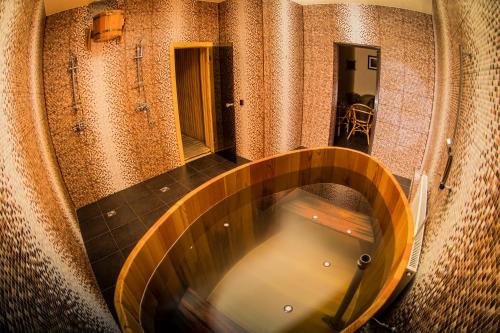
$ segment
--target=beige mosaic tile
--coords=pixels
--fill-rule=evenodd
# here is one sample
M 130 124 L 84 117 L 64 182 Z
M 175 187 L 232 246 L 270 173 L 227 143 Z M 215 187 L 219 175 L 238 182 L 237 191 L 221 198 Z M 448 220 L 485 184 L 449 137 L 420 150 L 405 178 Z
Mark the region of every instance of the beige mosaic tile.
M 263 97 L 264 81 L 263 64 L 262 3 L 255 1 L 228 0 L 219 5 L 220 42 L 229 42 L 233 43 L 234 75 L 234 95 L 235 101 L 244 100 L 244 106 L 235 105 L 236 139 L 238 154 L 249 159 L 256 159 L 264 157 L 264 134 L 265 130 L 264 121 L 264 102 Z
M 434 2 L 437 56 L 436 60 L 437 86 L 429 138 L 424 158 L 423 171 L 430 176 L 429 208 L 423 249 L 418 273 L 410 291 L 385 319 L 399 331 L 411 332 L 428 331 L 457 331 L 496 332 L 500 326 L 498 314 L 497 261 L 498 233 L 500 217 L 499 167 L 500 127 L 500 110 L 499 67 L 491 64 L 498 64 L 500 60 L 498 50 L 500 27 L 500 2 L 493 0 L 473 1 L 439 0 Z M 447 156 L 445 141 L 449 137 L 453 138 L 454 159 L 448 181 L 451 190 L 439 191 L 438 186 Z M 472 56 L 463 58 L 461 75 L 460 68 L 459 44 Z M 462 95 L 458 94 L 458 83 L 462 75 Z M 459 100 L 461 109 L 458 114 Z
M 168 64 L 169 60 L 168 47 L 172 41 L 217 41 L 219 29 L 217 4 L 178 0 L 173 2 L 151 1 L 136 1 L 110 2 L 111 8 L 120 7 L 126 11 L 125 36 L 122 42 L 114 41 L 95 44 L 90 52 L 84 46 L 85 28 L 90 26 L 92 14 L 99 9 L 105 8 L 108 3 L 78 8 L 47 17 L 44 56 L 45 87 L 48 98 L 47 109 L 51 134 L 60 136 L 54 143 L 62 172 L 75 205 L 79 207 L 161 173 L 180 164 L 175 131 Z M 70 127 L 76 117 L 68 106 L 69 85 L 51 84 L 63 78 L 67 82 L 69 78 L 67 68 L 70 54 L 75 54 L 78 60 L 78 86 L 82 107 L 79 117 L 86 125 L 85 132 L 75 137 Z M 133 59 L 136 45 L 140 40 L 144 46 L 143 73 L 145 85 L 145 97 L 151 108 L 149 116 L 136 113 L 135 106 L 142 98 L 136 88 L 136 67 Z M 75 140 L 81 140 L 71 148 L 79 148 L 77 155 L 72 153 L 64 147 Z M 86 169 L 79 168 L 82 161 L 87 165 Z
M 48 129 L 43 87 L 42 54 L 57 54 L 56 46 L 42 48 L 45 19 L 43 0 L 30 1 L 0 2 L 0 21 L 2 28 L 0 67 L 3 77 L 0 83 L 0 138 L 2 142 L 0 150 L 0 277 L 1 309 L 0 330 L 10 332 L 45 331 L 71 331 L 118 332 L 118 328 L 101 295 L 88 261 L 72 203 L 61 177 Z M 48 24 L 49 30 L 59 31 L 58 23 L 66 27 L 71 20 L 64 14 L 55 16 L 54 25 Z M 48 74 L 48 81 L 59 88 L 67 86 L 58 76 Z M 50 96 L 50 105 L 68 106 L 66 99 L 61 102 Z M 51 68 L 55 68 L 64 62 L 58 58 L 45 64 Z M 64 37 L 57 46 L 68 48 L 70 40 Z M 57 115 L 51 119 L 58 120 Z
M 264 82 L 265 120 L 265 156 L 271 155 L 286 151 L 292 150 L 301 145 L 302 108 L 303 98 L 302 94 L 303 88 L 304 63 L 303 58 L 303 19 L 302 6 L 288 0 L 273 0 L 263 2 L 264 48 Z M 288 29 L 283 29 L 284 25 Z
M 302 145 L 310 147 L 328 145 L 330 138 L 330 125 L 335 117 L 336 91 L 334 93 L 334 43 L 350 43 L 381 47 L 381 73 L 379 95 L 379 114 L 376 119 L 392 124 L 394 128 L 389 132 L 383 124 L 381 130 L 377 122 L 375 126 L 375 135 L 372 153 L 384 163 L 395 173 L 405 171 L 404 177 L 413 177 L 409 170 L 420 169 L 421 160 L 408 157 L 399 144 L 405 141 L 403 136 L 394 141 L 392 136 L 398 135 L 401 120 L 418 122 L 411 129 L 427 133 L 432 107 L 428 102 L 433 96 L 434 67 L 433 44 L 429 42 L 433 40 L 432 23 L 431 16 L 411 11 L 386 7 L 359 5 L 313 5 L 304 7 L 304 104 L 302 134 Z M 425 99 L 425 103 L 418 106 L 416 113 L 402 113 L 402 109 L 415 101 L 414 94 Z M 392 116 L 388 114 L 388 105 L 392 106 L 399 113 Z M 396 160 L 389 156 L 388 149 L 392 150 L 394 154 L 398 154 Z M 375 148 L 385 146 L 383 155 L 378 155 L 382 150 Z M 349 20 L 352 16 L 360 18 L 357 20 Z M 406 101 L 406 96 L 411 96 L 411 101 Z M 402 131 L 403 135 L 410 132 Z M 404 167 L 409 164 L 412 168 Z M 357 22 L 355 27 L 352 22 Z

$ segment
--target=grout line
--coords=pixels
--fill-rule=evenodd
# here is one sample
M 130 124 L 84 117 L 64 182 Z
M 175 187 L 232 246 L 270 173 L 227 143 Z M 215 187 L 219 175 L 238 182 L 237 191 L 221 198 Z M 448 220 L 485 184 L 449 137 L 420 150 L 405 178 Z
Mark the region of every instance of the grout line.
M 157 198 L 155 199 L 158 199 L 161 204 L 161 205 L 154 207 L 151 209 L 147 211 L 140 214 L 132 207 L 131 206 L 129 207 L 132 211 L 138 220 L 141 216 L 149 213 L 164 205 L 166 203 L 160 198 L 159 198 L 157 194 L 153 193 L 152 192 L 150 197 L 153 196 Z M 158 191 L 160 190 L 156 190 L 154 191 Z M 142 200 L 141 198 L 140 200 Z M 170 189 L 170 186 L 169 187 Z
M 85 247 L 87 248 L 87 243 L 88 243 L 108 233 L 110 233 L 109 231 L 105 231 L 101 233 L 96 236 L 93 237 L 84 242 Z
M 103 289 L 101 289 L 101 292 L 105 292 L 113 288 L 113 290 L 116 286 L 116 284 L 113 285 L 109 287 L 107 287 Z
M 84 240 L 84 245 L 85 245 L 89 242 L 107 233 L 107 231 L 105 231 L 103 232 L 98 234 L 86 240 Z M 104 222 L 106 225 L 107 226 L 106 222 L 104 220 Z M 82 237 L 83 239 L 83 236 Z
M 142 223 L 143 227 L 145 228 L 145 232 L 147 232 L 149 229 L 148 225 L 147 227 L 146 225 L 142 219 L 141 217 L 138 217 L 139 222 Z M 148 214 L 154 211 L 153 209 L 153 211 L 143 214 L 143 215 Z M 155 210 L 159 208 L 161 207 L 156 208 Z M 142 237 L 145 233 L 141 236 L 142 239 Z
M 123 257 L 123 254 L 122 254 L 120 249 L 119 249 L 115 251 L 114 251 L 111 253 L 103 257 L 96 260 L 90 262 L 91 264 L 92 265 L 99 262 L 104 260 L 108 258 L 117 253 L 121 254 Z
M 133 220 L 129 221 L 126 223 L 118 226 L 114 228 L 110 228 L 108 225 L 108 227 L 110 230 L 113 235 L 113 231 L 115 231 L 120 228 L 125 226 L 133 222 L 135 220 L 140 218 L 135 215 L 137 214 L 134 214 L 135 218 Z
M 77 218 L 79 225 L 84 224 L 91 220 L 100 217 L 98 216 L 103 216 L 103 215 L 100 209 L 99 210 L 99 214 L 92 217 L 88 218 L 84 220 L 80 220 L 80 217 L 79 219 L 77 215 Z
M 109 226 L 106 221 L 105 219 L 106 228 L 107 227 L 111 235 L 111 237 L 113 241 L 113 242 L 118 250 L 119 252 L 120 250 L 120 249 L 117 242 L 116 241 L 115 237 L 111 231 L 110 227 Z M 123 258 L 123 254 L 121 254 L 122 256 Z

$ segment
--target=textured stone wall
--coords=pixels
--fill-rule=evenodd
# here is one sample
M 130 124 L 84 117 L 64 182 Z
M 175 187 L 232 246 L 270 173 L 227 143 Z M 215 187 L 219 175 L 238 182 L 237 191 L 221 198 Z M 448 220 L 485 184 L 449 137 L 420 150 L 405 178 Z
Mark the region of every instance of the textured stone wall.
M 303 33 L 302 6 L 289 1 L 228 0 L 220 5 L 192 0 L 186 1 L 142 1 L 120 0 L 78 8 L 47 17 L 44 56 L 44 78 L 46 85 L 47 106 L 50 129 L 63 176 L 75 205 L 79 207 L 157 175 L 180 164 L 173 113 L 169 63 L 169 47 L 172 42 L 187 41 L 219 41 L 233 43 L 234 57 L 236 137 L 238 154 L 249 159 L 257 159 L 264 156 L 296 148 L 301 142 L 303 73 Z M 91 52 L 84 47 L 85 29 L 90 26 L 92 14 L 103 8 L 121 8 L 125 10 L 125 37 L 123 42 L 113 41 L 92 45 Z M 133 111 L 141 98 L 136 91 L 134 48 L 139 39 L 144 46 L 144 70 L 146 98 L 151 107 L 149 116 Z M 82 109 L 76 113 L 72 109 L 71 83 L 67 65 L 71 55 L 76 55 L 78 62 L 78 86 Z M 78 135 L 70 129 L 80 120 L 85 124 L 85 130 Z M 244 101 L 243 107 L 238 104 L 240 99 Z
M 54 145 L 63 176 L 75 205 L 80 207 L 180 165 L 172 100 L 170 73 L 170 46 L 172 42 L 193 41 L 218 41 L 218 4 L 190 0 L 156 1 L 119 0 L 109 1 L 58 13 L 47 17 L 44 44 L 44 76 L 49 124 Z M 92 15 L 105 8 L 120 8 L 125 10 L 125 35 L 122 43 L 116 40 L 102 43 L 93 43 L 90 51 L 85 46 L 85 30 L 91 26 Z M 72 110 L 71 82 L 68 67 L 70 55 L 75 55 L 78 62 L 78 86 L 81 103 L 81 108 L 77 113 Z M 138 93 L 136 80 L 135 47 L 140 40 L 144 48 L 143 70 L 145 96 Z M 136 105 L 145 98 L 152 110 L 147 114 L 135 112 Z M 85 124 L 85 130 L 79 134 L 73 132 L 72 128 L 79 120 Z
M 431 133 L 424 160 L 424 170 L 430 177 L 430 193 L 428 217 L 420 266 L 413 286 L 401 301 L 385 318 L 401 332 L 498 332 L 500 328 L 500 318 L 498 314 L 498 246 L 500 222 L 500 60 L 499 48 L 500 34 L 500 2 L 496 0 L 471 1 L 437 0 L 434 5 L 438 77 L 435 104 L 431 126 Z M 453 138 L 454 160 L 448 182 L 452 189 L 442 191 L 437 188 L 446 160 L 445 140 L 448 136 Z M 460 45 L 465 52 L 460 66 Z
M 264 44 L 264 82 L 265 128 L 265 155 L 267 156 L 295 149 L 301 145 L 303 100 L 303 68 L 304 64 L 303 43 L 304 38 L 303 29 L 304 25 L 303 16 L 303 6 L 288 0 L 263 0 Z
M 263 84 L 264 80 L 263 67 L 263 37 L 262 2 L 258 0 L 228 0 L 219 4 L 219 19 L 220 39 L 221 43 L 233 43 L 233 59 L 235 114 L 237 151 L 240 156 L 253 160 L 264 157 L 264 115 Z M 244 100 L 244 106 L 239 105 L 239 100 Z
M 335 109 L 337 102 L 337 73 L 338 53 L 334 43 L 345 43 L 379 47 L 381 51 L 380 81 L 374 140 L 372 154 L 388 167 L 394 174 L 409 178 L 420 168 L 428 133 L 432 107 L 434 76 L 434 45 L 431 15 L 395 8 L 353 4 L 341 4 L 339 5 L 318 5 L 304 6 L 304 104 L 302 134 L 302 145 L 309 147 L 329 145 L 335 119 Z
M 42 76 L 42 44 L 44 17 L 43 1 L 15 1 L 1 0 L 0 5 L 1 48 L 0 63 L 0 72 L 2 76 L 0 83 L 0 309 L 0 332 L 114 332 L 118 329 L 101 296 L 87 258 L 73 208 L 59 172 L 47 128 Z

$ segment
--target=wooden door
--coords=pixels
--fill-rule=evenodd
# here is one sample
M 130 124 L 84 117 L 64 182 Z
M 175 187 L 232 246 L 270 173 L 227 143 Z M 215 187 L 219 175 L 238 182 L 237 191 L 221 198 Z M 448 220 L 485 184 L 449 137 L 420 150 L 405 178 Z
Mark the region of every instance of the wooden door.
M 236 150 L 234 88 L 233 67 L 233 51 L 232 46 L 226 45 L 222 46 L 214 46 L 212 54 L 213 55 L 214 91 L 214 99 L 215 103 L 214 114 L 216 132 L 214 136 L 215 142 L 215 148 L 217 153 L 231 160 L 236 160 Z
M 201 81 L 200 56 L 200 48 L 175 49 L 175 63 L 178 104 L 179 116 L 181 129 L 181 133 L 197 140 L 205 142 L 205 128 L 204 123 L 203 100 Z

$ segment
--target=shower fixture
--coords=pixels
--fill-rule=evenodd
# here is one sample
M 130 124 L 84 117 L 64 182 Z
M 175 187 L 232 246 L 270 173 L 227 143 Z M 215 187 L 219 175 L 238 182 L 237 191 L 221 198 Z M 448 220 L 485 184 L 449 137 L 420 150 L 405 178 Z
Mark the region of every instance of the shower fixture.
M 76 133 L 80 133 L 84 131 L 86 127 L 82 119 L 80 98 L 78 88 L 77 70 L 78 66 L 76 55 L 72 54 L 70 55 L 68 71 L 71 77 L 72 101 L 72 108 L 77 117 L 77 121 L 71 129 Z
M 135 45 L 135 54 L 134 59 L 136 63 L 136 84 L 135 88 L 137 89 L 139 96 L 139 101 L 136 106 L 135 111 L 146 114 L 148 123 L 151 128 L 154 125 L 150 117 L 150 107 L 146 99 L 145 88 L 144 90 L 143 70 L 142 66 L 143 52 L 144 49 L 141 41 Z
M 137 83 L 136 87 L 140 93 L 144 85 L 142 71 L 143 48 L 143 47 L 141 42 L 139 42 L 135 47 L 135 56 L 134 58 L 136 62 L 136 83 Z
M 77 68 L 78 68 L 76 56 L 72 54 L 70 57 L 68 70 L 70 74 L 71 78 L 72 90 L 72 107 L 75 112 L 79 112 L 78 111 L 80 107 L 80 102 L 78 93 L 77 80 Z

